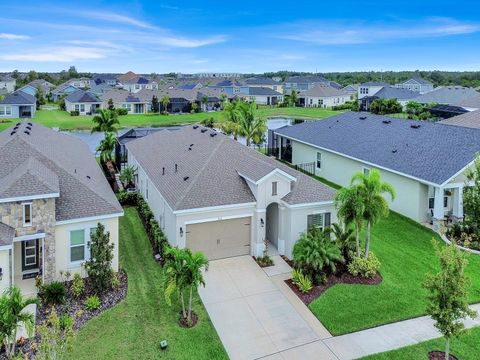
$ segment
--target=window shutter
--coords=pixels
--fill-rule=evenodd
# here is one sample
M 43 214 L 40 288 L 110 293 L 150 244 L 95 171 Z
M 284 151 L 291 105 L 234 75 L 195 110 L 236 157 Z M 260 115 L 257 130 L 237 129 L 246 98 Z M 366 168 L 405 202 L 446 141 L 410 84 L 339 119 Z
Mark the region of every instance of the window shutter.
M 308 215 L 307 218 L 307 229 L 310 229 L 312 227 L 313 223 L 313 215 Z
M 325 227 L 329 227 L 331 224 L 331 213 L 327 212 L 329 213 L 325 213 L 325 222 L 324 220 Z

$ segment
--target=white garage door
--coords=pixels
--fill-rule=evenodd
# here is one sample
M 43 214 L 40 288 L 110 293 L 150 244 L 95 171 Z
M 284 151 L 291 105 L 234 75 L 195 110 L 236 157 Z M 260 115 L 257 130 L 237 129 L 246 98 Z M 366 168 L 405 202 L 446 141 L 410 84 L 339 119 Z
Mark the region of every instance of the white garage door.
M 206 257 L 210 260 L 250 254 L 250 234 L 251 225 L 250 217 L 234 219 L 186 225 L 186 246 L 193 251 L 200 251 L 204 253 Z

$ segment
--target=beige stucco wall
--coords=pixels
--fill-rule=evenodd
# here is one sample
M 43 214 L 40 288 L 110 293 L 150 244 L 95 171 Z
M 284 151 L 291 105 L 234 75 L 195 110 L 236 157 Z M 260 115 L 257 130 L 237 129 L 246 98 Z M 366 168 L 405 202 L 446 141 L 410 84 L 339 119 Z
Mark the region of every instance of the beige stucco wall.
M 9 254 L 10 250 L 4 250 L 0 251 L 0 268 L 1 266 L 3 272 L 3 276 L 1 280 L 0 281 L 0 293 L 3 293 L 4 290 L 9 287 L 10 283 L 10 256 Z
M 119 260 L 118 256 L 119 252 L 119 240 L 118 217 L 100 220 L 84 222 L 80 222 L 62 225 L 57 225 L 55 229 L 56 267 L 56 277 L 60 278 L 60 271 L 69 271 L 72 273 L 79 273 L 83 276 L 87 276 L 81 266 L 70 263 L 70 231 L 84 229 L 88 232 L 90 228 L 96 227 L 99 222 L 105 226 L 105 230 L 110 232 L 110 240 L 114 245 L 114 257 L 112 263 L 112 268 L 115 272 L 118 271 L 118 266 Z

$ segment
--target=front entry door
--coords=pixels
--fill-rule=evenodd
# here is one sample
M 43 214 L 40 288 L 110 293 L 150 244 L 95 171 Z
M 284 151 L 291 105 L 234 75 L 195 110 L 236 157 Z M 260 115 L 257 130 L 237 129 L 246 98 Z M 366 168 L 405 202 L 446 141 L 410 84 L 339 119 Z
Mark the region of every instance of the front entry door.
M 37 270 L 39 269 L 39 243 L 38 239 L 22 241 L 22 271 L 26 271 Z

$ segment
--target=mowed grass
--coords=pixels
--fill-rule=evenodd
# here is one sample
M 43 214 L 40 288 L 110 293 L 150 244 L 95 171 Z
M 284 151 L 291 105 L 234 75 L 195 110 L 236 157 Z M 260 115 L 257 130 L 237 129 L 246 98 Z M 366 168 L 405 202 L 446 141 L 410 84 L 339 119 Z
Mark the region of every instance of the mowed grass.
M 433 236 L 441 241 L 435 233 L 419 224 L 392 211 L 389 216 L 374 226 L 372 233 L 371 248 L 381 262 L 381 267 L 380 271 L 384 281 L 377 286 L 340 284 L 333 287 L 310 304 L 310 309 L 332 334 L 339 335 L 423 315 L 427 305 L 425 298 L 426 293 L 422 286 L 426 273 L 438 271 L 438 261 L 431 241 Z M 480 302 L 480 255 L 470 255 L 468 268 L 466 272 L 473 282 L 468 298 L 471 303 Z
M 442 337 L 431 341 L 424 342 L 411 346 L 388 352 L 377 354 L 362 358 L 362 360 L 402 360 L 406 359 L 411 360 L 426 360 L 428 352 L 433 351 L 444 351 L 445 345 L 445 341 Z M 480 327 L 467 330 L 458 338 L 451 340 L 451 354 L 456 356 L 460 360 L 478 360 L 480 357 L 479 351 L 480 337 Z
M 120 265 L 128 273 L 128 295 L 123 302 L 88 322 L 78 333 L 74 342 L 74 351 L 70 358 L 75 359 L 222 359 L 228 358 L 216 332 L 197 294 L 193 303 L 194 310 L 199 316 L 199 321 L 196 326 L 190 329 L 180 328 L 177 322 L 180 309 L 173 297 L 172 308 L 165 303 L 163 283 L 164 275 L 161 267 L 154 262 L 149 242 L 135 208 L 125 208 L 125 215 L 120 221 Z M 166 351 L 160 351 L 159 344 L 162 339 L 167 339 L 169 345 Z
M 154 114 L 136 114 L 121 116 L 119 117 L 120 127 L 126 128 L 135 127 L 155 127 L 179 125 L 197 123 L 207 118 L 213 117 L 217 122 L 221 120 L 223 116 L 222 112 L 211 112 L 207 113 L 183 114 L 170 114 L 166 115 Z M 67 112 L 59 110 L 38 110 L 35 115 L 33 120 L 46 126 L 59 128 L 62 130 L 87 130 L 91 129 L 93 116 L 71 116 Z M 297 118 L 315 118 L 322 119 L 342 112 L 318 108 L 268 108 L 260 107 L 258 111 L 258 115 L 266 118 L 274 116 L 281 116 Z M 10 127 L 20 120 L 16 119 L 3 119 L 0 123 L 0 131 Z

